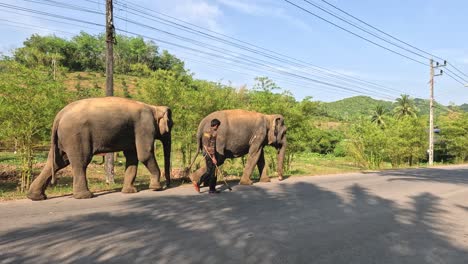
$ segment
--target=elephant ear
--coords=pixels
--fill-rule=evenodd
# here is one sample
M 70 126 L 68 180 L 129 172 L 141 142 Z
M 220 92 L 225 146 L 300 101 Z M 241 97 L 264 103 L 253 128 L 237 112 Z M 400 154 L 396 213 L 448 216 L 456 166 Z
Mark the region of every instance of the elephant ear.
M 276 144 L 280 139 L 282 133 L 281 132 L 281 127 L 284 126 L 284 119 L 282 115 L 272 115 L 271 118 L 268 136 L 268 144 Z
M 169 107 L 164 107 L 160 106 L 162 107 L 158 107 L 157 112 L 157 122 L 159 127 L 159 131 L 161 135 L 163 135 L 170 132 L 172 127 L 171 111 Z

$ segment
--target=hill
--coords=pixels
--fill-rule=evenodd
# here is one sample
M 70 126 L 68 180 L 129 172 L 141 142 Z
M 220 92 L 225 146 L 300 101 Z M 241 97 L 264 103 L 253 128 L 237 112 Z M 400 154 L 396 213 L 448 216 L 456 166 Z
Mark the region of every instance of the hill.
M 429 115 L 429 100 L 425 99 L 415 98 L 414 100 L 415 104 L 419 111 L 418 112 L 419 115 Z M 445 114 L 450 111 L 448 107 L 443 105 L 436 102 L 435 103 L 434 107 L 435 109 L 435 115 L 444 114 Z
M 322 104 L 324 111 L 331 117 L 335 118 L 339 120 L 355 120 L 362 116 L 370 116 L 377 106 L 378 105 L 383 105 L 385 109 L 390 110 L 392 109 L 392 102 L 381 100 L 377 100 L 367 96 L 356 96 L 354 97 L 346 98 L 338 101 L 327 103 Z
M 386 110 L 391 112 L 395 106 L 394 102 L 381 100 L 377 100 L 367 96 L 355 96 L 332 102 L 323 102 L 322 105 L 324 111 L 331 117 L 340 120 L 355 120 L 365 116 L 371 116 L 377 105 L 382 105 Z M 414 103 L 418 110 L 418 115 L 429 115 L 429 100 L 425 99 L 415 98 Z M 450 108 L 436 102 L 435 105 L 435 115 L 445 114 L 450 111 Z M 468 104 L 464 104 L 457 107 L 468 113 Z
M 460 105 L 460 108 L 466 112 L 468 112 L 468 104 L 464 104 Z

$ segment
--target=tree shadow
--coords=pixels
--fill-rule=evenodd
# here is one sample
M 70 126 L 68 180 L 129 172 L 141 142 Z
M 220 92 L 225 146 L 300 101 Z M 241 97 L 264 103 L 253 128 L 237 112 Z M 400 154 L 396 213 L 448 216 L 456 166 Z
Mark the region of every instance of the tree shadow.
M 442 168 L 425 168 L 411 169 L 395 170 L 383 171 L 376 174 L 380 176 L 388 177 L 388 181 L 406 181 L 415 182 L 419 181 L 430 182 L 451 183 L 456 184 L 468 184 L 468 166 L 459 166 L 455 168 L 446 169 Z
M 218 195 L 166 195 L 128 198 L 118 207 L 103 208 L 101 212 L 91 211 L 62 218 L 51 219 L 48 224 L 39 224 L 26 228 L 13 228 L 7 231 L 0 231 L 0 262 L 5 263 L 229 263 L 468 263 L 468 250 L 455 245 L 443 231 L 445 210 L 440 202 L 440 198 L 429 193 L 424 193 L 410 198 L 410 203 L 406 206 L 399 205 L 395 202 L 378 196 L 357 184 L 348 186 L 343 194 L 339 194 L 309 183 L 300 182 L 292 184 L 277 184 L 273 192 L 258 186 L 237 186 L 234 192 L 228 192 Z M 82 203 L 73 203 L 80 211 L 89 209 Z M 34 203 L 40 207 L 43 203 Z

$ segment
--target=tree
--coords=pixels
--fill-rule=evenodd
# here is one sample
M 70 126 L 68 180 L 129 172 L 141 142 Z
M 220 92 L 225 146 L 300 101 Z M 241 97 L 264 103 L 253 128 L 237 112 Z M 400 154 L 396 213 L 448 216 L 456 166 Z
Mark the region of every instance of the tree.
M 381 168 L 386 156 L 386 150 L 388 145 L 388 141 L 383 130 L 377 125 L 372 123 L 367 120 L 362 119 L 351 126 L 346 135 L 347 139 L 346 144 L 347 155 L 353 158 L 358 165 L 364 168 L 372 169 Z
M 385 109 L 383 105 L 377 105 L 375 109 L 371 118 L 371 122 L 376 124 L 380 126 L 381 127 L 385 127 L 385 115 L 387 114 L 387 110 Z
M 66 40 L 55 36 L 56 35 L 46 36 L 41 36 L 34 34 L 29 38 L 23 42 L 24 46 L 15 50 L 14 55 L 15 60 L 29 67 L 39 67 L 37 66 L 51 67 L 53 59 L 58 64 L 68 68 L 74 68 L 73 57 L 76 50 L 73 44 Z
M 456 112 L 452 112 L 445 116 L 441 117 L 440 124 L 441 130 L 439 142 L 443 144 L 444 152 L 448 155 L 452 157 L 458 162 L 464 162 L 468 160 L 468 113 Z
M 416 117 L 417 113 L 417 109 L 414 104 L 414 100 L 410 99 L 409 95 L 403 94 L 402 93 L 401 97 L 396 99 L 396 106 L 394 109 L 394 113 L 397 118 L 400 118 L 406 116 Z
M 387 159 L 391 162 L 393 168 L 405 164 L 411 166 L 418 162 L 425 157 L 427 146 L 427 133 L 425 129 L 425 120 L 415 117 L 405 116 L 398 119 L 389 119 L 388 124 L 384 132 L 388 143 L 385 150 Z
M 96 36 L 87 33 L 82 31 L 80 34 L 72 38 L 72 43 L 76 46 L 76 50 L 74 59 L 78 65 L 76 70 L 100 71 L 104 71 L 105 59 L 105 39 L 103 34 Z
M 68 94 L 65 90 L 61 81 L 55 81 L 50 78 L 46 71 L 37 69 L 29 69 L 23 65 L 13 62 L 8 62 L 2 61 L 0 64 L 0 119 L 3 123 L 0 127 L 0 137 L 7 140 L 15 139 L 19 146 L 19 152 L 21 159 L 21 176 L 19 189 L 23 191 L 27 190 L 31 181 L 32 173 L 33 157 L 34 145 L 45 140 L 50 137 L 50 129 L 55 115 L 66 103 L 68 98 Z

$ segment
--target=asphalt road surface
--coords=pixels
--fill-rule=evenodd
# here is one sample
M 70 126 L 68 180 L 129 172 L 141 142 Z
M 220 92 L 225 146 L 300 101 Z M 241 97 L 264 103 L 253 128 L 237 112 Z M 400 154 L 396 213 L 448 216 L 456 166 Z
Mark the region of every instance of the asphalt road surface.
M 214 195 L 195 193 L 192 186 L 186 185 L 159 192 L 147 190 L 134 194 L 109 193 L 87 200 L 76 200 L 70 197 L 62 197 L 39 202 L 24 200 L 0 203 L 0 263 L 237 263 L 429 263 L 468 263 L 468 165 L 433 168 L 307 177 L 291 177 L 282 182 L 257 183 L 252 186 L 233 186 L 233 191 Z

